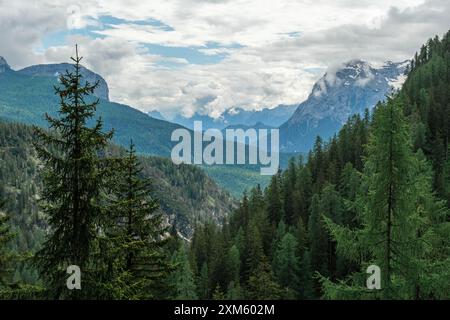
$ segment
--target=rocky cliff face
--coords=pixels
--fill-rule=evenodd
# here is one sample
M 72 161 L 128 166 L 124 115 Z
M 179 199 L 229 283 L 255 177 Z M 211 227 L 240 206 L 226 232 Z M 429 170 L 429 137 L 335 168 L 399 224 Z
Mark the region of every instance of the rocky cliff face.
M 63 74 L 68 70 L 69 72 L 73 70 L 73 65 L 66 63 L 59 64 L 54 64 L 36 65 L 28 67 L 18 71 L 19 73 L 31 76 L 52 76 L 57 77 L 62 74 Z M 107 84 L 105 80 L 99 75 L 89 70 L 84 67 L 81 68 L 81 73 L 85 81 L 87 81 L 92 84 L 99 80 L 99 84 L 97 88 L 94 93 L 99 98 L 109 101 L 109 89 Z
M 382 67 L 375 67 L 367 62 L 360 60 L 353 60 L 339 68 L 329 71 L 314 85 L 311 93 L 306 101 L 300 104 L 290 119 L 280 127 L 281 150 L 287 152 L 306 152 L 311 148 L 317 135 L 327 139 L 337 132 L 351 115 L 358 114 L 363 114 L 366 108 L 370 110 L 375 106 L 378 101 L 382 101 L 394 90 L 400 88 L 406 77 L 404 74 L 409 61 L 400 63 L 386 62 Z
M 0 56 L 0 73 L 2 73 L 6 71 L 6 70 L 10 70 L 10 67 L 4 58 Z

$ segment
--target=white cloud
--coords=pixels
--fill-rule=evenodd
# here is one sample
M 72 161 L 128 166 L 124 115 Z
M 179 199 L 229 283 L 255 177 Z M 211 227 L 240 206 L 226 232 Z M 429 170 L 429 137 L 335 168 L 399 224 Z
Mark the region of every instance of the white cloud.
M 95 39 L 86 36 L 70 36 L 64 44 L 56 44 L 38 52 L 34 49 L 42 46 L 42 39 L 51 32 L 65 29 L 71 13 L 66 11 L 74 2 L 45 0 L 31 7 L 28 1 L 7 2 L 0 0 L 0 40 L 2 47 L 0 52 L 14 68 L 34 63 L 67 61 L 73 50 L 74 43 L 79 43 L 81 51 L 85 57 L 84 64 L 105 77 L 109 84 L 111 99 L 145 110 L 157 109 L 166 113 L 182 112 L 189 115 L 196 110 L 216 116 L 226 109 L 234 107 L 253 109 L 300 102 L 306 98 L 313 84 L 328 67 L 356 58 L 364 59 L 375 63 L 386 60 L 400 61 L 409 58 L 427 38 L 447 31 L 450 4 L 443 0 L 405 0 L 398 1 L 340 0 L 335 1 L 315 0 L 294 1 L 286 0 L 273 1 L 269 0 L 164 0 L 147 2 L 138 0 L 89 0 L 82 3 L 77 28 L 98 23 L 98 17 L 106 15 L 129 21 L 158 20 L 173 29 L 166 29 L 154 24 L 123 23 L 95 32 L 102 37 Z M 221 62 L 201 65 L 189 63 L 189 57 L 176 57 L 153 53 L 145 44 L 176 47 L 197 47 L 199 53 L 209 57 L 224 56 Z M 215 97 L 202 106 L 197 103 L 206 97 Z M 210 42 L 218 45 L 209 48 Z

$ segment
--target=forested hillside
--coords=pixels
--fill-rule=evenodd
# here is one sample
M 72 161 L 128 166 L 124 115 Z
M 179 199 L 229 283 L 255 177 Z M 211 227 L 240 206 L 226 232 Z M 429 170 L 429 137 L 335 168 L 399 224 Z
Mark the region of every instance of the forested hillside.
M 74 57 L 75 71 L 61 77 L 56 93 L 59 100 L 59 112 L 45 118 L 50 130 L 3 121 L 0 126 L 0 298 L 96 299 L 450 299 L 450 163 L 449 155 L 450 85 L 450 31 L 441 39 L 433 38 L 417 53 L 407 71 L 408 77 L 402 89 L 376 106 L 373 112 L 352 116 L 338 133 L 327 142 L 318 136 L 313 148 L 305 157 L 293 157 L 285 168 L 272 177 L 266 189 L 258 185 L 244 195 L 238 206 L 208 178 L 200 168 L 184 165 L 176 166 L 168 159 L 138 156 L 133 143 L 126 149 L 110 144 L 113 136 L 96 117 L 97 101 L 85 98 L 94 92 L 96 86 L 80 81 L 80 57 Z M 83 272 L 83 290 L 66 290 L 67 265 L 77 265 Z M 367 266 L 379 266 L 381 274 L 381 290 L 367 290 Z
M 12 230 L 16 235 L 10 245 L 12 250 L 23 253 L 36 251 L 42 243 L 48 224 L 44 215 L 39 209 L 38 201 L 42 188 L 42 181 L 40 171 L 41 166 L 32 143 L 35 139 L 32 127 L 22 124 L 0 121 L 0 199 L 6 201 L 3 210 L 9 213 Z M 152 194 L 158 201 L 166 220 L 172 224 L 179 231 L 181 236 L 188 238 L 192 236 L 194 224 L 207 220 L 211 220 L 220 223 L 234 209 L 234 203 L 229 194 L 223 191 L 199 168 L 187 165 L 175 166 L 170 159 L 156 157 L 142 156 L 138 158 L 142 167 L 142 175 L 151 179 Z M 37 280 L 37 273 L 28 267 L 22 266 L 16 270 L 15 280 L 21 279 L 32 283 Z M 111 153 L 118 155 L 123 155 L 125 151 L 122 147 L 111 146 Z
M 441 39 L 436 37 L 428 42 L 415 57 L 408 71 L 408 78 L 402 90 L 384 103 L 379 103 L 371 116 L 368 111 L 363 118 L 358 115 L 352 117 L 329 142 L 318 137 L 313 148 L 305 159 L 292 159 L 288 168 L 273 177 L 269 186 L 264 191 L 257 187 L 243 197 L 239 207 L 223 228 L 210 224 L 196 230 L 191 247 L 191 265 L 196 281 L 196 292 L 200 298 L 299 299 L 329 298 L 374 299 L 448 299 L 450 290 L 450 215 L 450 164 L 448 143 L 450 135 L 450 32 Z M 382 289 L 371 291 L 366 289 L 367 268 L 371 263 L 381 267 Z

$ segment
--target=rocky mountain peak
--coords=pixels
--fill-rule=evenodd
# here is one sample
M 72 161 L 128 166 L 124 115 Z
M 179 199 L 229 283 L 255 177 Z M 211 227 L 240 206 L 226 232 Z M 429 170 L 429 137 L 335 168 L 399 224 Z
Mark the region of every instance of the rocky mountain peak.
M 0 57 L 0 73 L 5 72 L 5 71 L 10 69 L 10 67 L 5 59 L 1 56 Z
M 290 119 L 280 127 L 281 146 L 284 151 L 304 152 L 310 149 L 316 136 L 320 135 L 325 140 L 338 131 L 351 115 L 358 114 L 363 114 L 366 108 L 370 110 L 380 101 L 385 100 L 387 95 L 400 88 L 406 78 L 405 71 L 410 61 L 396 63 L 388 61 L 380 65 L 375 65 L 360 59 L 356 59 L 334 67 L 330 67 L 325 75 L 315 83 L 307 100 L 299 105 L 297 109 Z
M 73 65 L 68 63 L 62 63 L 58 64 L 47 64 L 35 65 L 16 71 L 20 73 L 31 76 L 42 76 L 57 77 L 62 74 L 64 74 L 68 69 L 69 71 L 73 70 Z M 94 95 L 105 100 L 109 101 L 109 90 L 107 82 L 99 74 L 95 73 L 88 69 L 82 66 L 80 70 L 83 80 L 90 82 L 92 84 L 98 81 L 99 85 L 94 92 Z

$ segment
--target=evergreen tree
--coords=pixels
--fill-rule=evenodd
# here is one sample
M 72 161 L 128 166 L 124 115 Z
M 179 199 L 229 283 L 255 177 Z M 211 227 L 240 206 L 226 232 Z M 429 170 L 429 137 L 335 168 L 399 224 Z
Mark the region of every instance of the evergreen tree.
M 242 290 L 240 285 L 239 282 L 235 282 L 233 281 L 228 285 L 226 299 L 229 300 L 239 300 L 243 298 Z
M 310 254 L 308 251 L 304 251 L 303 255 L 300 261 L 299 270 L 300 270 L 299 275 L 299 299 L 313 299 L 315 296 L 314 291 L 313 274 L 311 268 L 310 258 Z
M 371 139 L 368 148 L 369 156 L 365 164 L 364 183 L 367 189 L 359 200 L 361 210 L 358 211 L 362 222 L 362 228 L 353 230 L 333 223 L 325 217 L 328 227 L 338 243 L 338 251 L 355 262 L 359 262 L 363 272 L 354 274 L 349 283 L 341 282 L 336 284 L 322 278 L 326 297 L 331 298 L 343 297 L 347 298 L 376 297 L 404 299 L 421 298 L 432 295 L 443 296 L 442 287 L 435 291 L 429 287 L 437 278 L 446 283 L 445 278 L 449 273 L 439 274 L 435 268 L 439 270 L 448 263 L 448 258 L 436 257 L 429 244 L 436 240 L 435 226 L 441 226 L 445 215 L 440 204 L 434 198 L 427 183 L 426 174 L 420 168 L 420 163 L 413 154 L 408 128 L 399 100 L 395 99 L 379 106 L 375 113 Z M 365 282 L 364 270 L 370 263 L 380 267 L 382 279 L 380 292 L 370 292 L 364 288 Z
M 289 161 L 288 168 L 284 173 L 283 178 L 283 195 L 284 201 L 283 199 L 284 211 L 285 219 L 286 223 L 291 225 L 296 222 L 297 216 L 295 211 L 294 200 L 294 190 L 296 185 L 297 173 L 297 167 L 295 162 L 295 158 L 291 158 Z
M 244 271 L 245 279 L 248 279 L 255 271 L 259 266 L 264 256 L 264 252 L 260 232 L 255 222 L 251 221 L 249 226 L 245 243 L 246 247 L 244 259 Z
M 224 266 L 226 277 L 226 281 L 228 284 L 232 282 L 235 284 L 239 284 L 240 278 L 241 261 L 239 249 L 234 245 L 228 250 L 226 257 Z
M 220 285 L 218 284 L 215 289 L 213 293 L 212 299 L 215 300 L 225 300 L 226 296 L 225 295 L 222 291 Z
M 296 181 L 296 185 L 294 189 L 294 200 L 293 198 L 294 211 L 299 215 L 306 226 L 308 225 L 310 202 L 311 202 L 313 185 L 312 178 L 309 168 L 305 166 L 300 169 L 298 178 Z
M 210 281 L 209 280 L 209 275 L 208 266 L 206 262 L 204 262 L 200 270 L 200 273 L 197 280 L 198 296 L 201 299 L 208 299 L 210 294 L 210 290 L 209 285 Z
M 259 300 L 270 300 L 279 299 L 281 296 L 281 288 L 277 283 L 275 279 L 269 263 L 266 257 L 264 255 L 258 265 L 253 271 L 250 275 L 247 283 L 246 290 L 246 296 L 248 299 Z
M 3 295 L 3 291 L 6 291 L 11 283 L 12 277 L 11 262 L 12 264 L 12 256 L 10 251 L 8 247 L 9 242 L 13 239 L 13 235 L 10 230 L 9 223 L 9 218 L 1 211 L 4 206 L 4 202 L 0 200 L 0 299 Z
M 59 118 L 50 117 L 47 113 L 46 118 L 52 131 L 48 132 L 37 127 L 35 131 L 38 141 L 36 147 L 38 154 L 44 165 L 43 179 L 44 189 L 42 196 L 42 210 L 49 217 L 50 233 L 42 248 L 36 255 L 36 261 L 45 284 L 52 298 L 68 298 L 94 297 L 97 283 L 93 276 L 98 264 L 94 257 L 103 208 L 101 198 L 104 185 L 109 171 L 104 159 L 101 155 L 113 133 L 102 133 L 102 120 L 97 120 L 93 127 L 88 126 L 88 121 L 93 117 L 99 101 L 90 99 L 98 84 L 82 83 L 81 67 L 80 63 L 81 59 L 76 51 L 73 73 L 68 71 L 59 78 L 60 84 L 55 90 L 60 99 Z M 83 290 L 67 290 L 66 285 L 66 268 L 70 265 L 77 265 L 82 271 Z
M 311 212 L 308 229 L 309 243 L 310 264 L 313 271 L 316 271 L 323 275 L 329 275 L 328 264 L 328 238 L 322 222 L 321 216 L 320 205 L 320 196 L 316 194 L 312 197 L 310 212 Z M 320 290 L 320 285 L 317 281 L 314 286 L 316 295 L 319 296 L 321 291 Z
M 279 283 L 283 289 L 283 293 L 282 295 L 284 299 L 294 299 L 298 297 L 299 281 L 299 259 L 296 255 L 297 249 L 297 242 L 294 236 L 290 233 L 286 233 L 281 240 L 275 253 L 272 265 L 275 276 Z
M 189 262 L 185 246 L 181 245 L 179 249 L 173 254 L 171 264 L 175 265 L 175 269 L 172 273 L 170 277 L 170 281 L 174 291 L 173 298 L 179 300 L 193 300 L 197 299 L 196 288 L 194 278 Z
M 166 236 L 167 228 L 163 227 L 161 213 L 156 211 L 158 207 L 157 201 L 151 198 L 151 180 L 142 178 L 142 169 L 139 163 L 133 143 L 131 141 L 130 148 L 126 151 L 126 155 L 122 160 L 119 175 L 114 184 L 114 193 L 115 197 L 109 209 L 112 219 L 109 220 L 110 224 L 107 230 L 107 235 L 104 240 L 110 243 L 109 249 L 110 251 L 106 258 L 112 257 L 114 261 L 112 267 L 110 261 L 108 267 L 108 277 L 113 279 L 114 275 L 109 274 L 114 267 L 119 277 L 123 278 L 125 272 L 127 276 L 126 283 L 121 286 L 120 290 L 126 292 L 125 286 L 130 288 L 131 297 L 126 295 L 120 298 L 149 298 L 160 297 L 161 293 L 168 290 L 164 286 L 170 269 L 164 247 L 168 240 Z
M 267 190 L 267 213 L 270 223 L 276 226 L 284 215 L 280 186 L 280 173 L 272 176 L 271 182 Z

